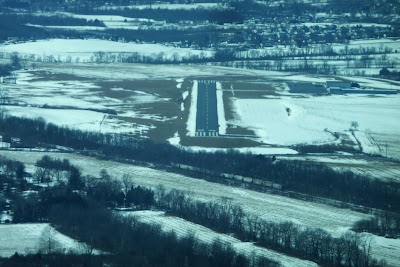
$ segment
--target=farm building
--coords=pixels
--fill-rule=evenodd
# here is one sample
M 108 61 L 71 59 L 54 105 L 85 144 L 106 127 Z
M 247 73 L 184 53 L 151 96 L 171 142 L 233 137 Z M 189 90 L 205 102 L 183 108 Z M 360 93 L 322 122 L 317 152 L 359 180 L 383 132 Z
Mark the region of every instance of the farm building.
M 290 91 L 290 93 L 294 93 L 311 94 L 327 94 L 327 90 L 325 86 L 324 85 L 306 82 L 293 82 L 288 84 Z
M 336 81 L 327 81 L 326 83 L 326 87 L 329 88 L 335 88 L 346 89 L 350 89 L 352 87 L 350 82 Z
M 11 84 L 16 84 L 16 79 L 17 81 L 16 77 L 2 77 L 1 81 L 2 83 Z
M 383 94 L 387 95 L 390 94 L 397 94 L 397 90 L 386 90 L 378 89 L 380 90 L 368 89 L 348 89 L 334 88 L 330 88 L 329 90 L 331 94 Z

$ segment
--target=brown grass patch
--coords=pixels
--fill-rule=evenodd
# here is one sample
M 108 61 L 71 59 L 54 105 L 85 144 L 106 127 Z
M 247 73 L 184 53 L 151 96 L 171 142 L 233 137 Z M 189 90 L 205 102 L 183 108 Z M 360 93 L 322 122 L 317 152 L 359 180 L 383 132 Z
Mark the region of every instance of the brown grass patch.
M 54 73 L 46 71 L 28 71 L 27 73 L 34 75 L 36 77 L 35 78 L 31 80 L 36 82 L 45 81 L 60 81 L 58 82 L 67 81 L 88 81 L 88 82 L 93 81 L 87 78 L 82 77 L 71 74 L 61 73 Z
M 170 118 L 175 117 L 181 115 L 180 106 L 180 101 L 176 100 L 172 102 L 156 102 L 152 103 L 136 104 L 135 106 L 135 110 L 140 110 L 141 113 L 152 115 L 157 115 L 157 116 Z
M 252 99 L 263 98 L 263 96 L 268 95 L 273 95 L 273 96 L 277 95 L 275 87 L 268 83 L 252 82 L 244 82 L 242 81 L 238 82 L 234 81 L 232 82 L 226 82 L 222 83 L 222 87 L 226 90 L 231 90 L 229 89 L 233 88 L 233 93 L 235 97 L 240 98 L 248 98 Z
M 234 108 L 234 103 L 235 99 L 232 98 L 232 94 L 230 92 L 226 91 L 225 90 L 223 96 L 224 106 L 225 118 L 227 122 L 237 119 L 239 117 L 237 113 Z
M 135 95 L 135 93 L 131 91 L 125 90 L 116 90 L 106 89 L 102 91 L 102 95 L 106 97 L 117 99 L 122 99 L 127 98 L 131 96 Z
M 181 144 L 185 146 L 197 146 L 206 147 L 225 148 L 229 148 L 252 147 L 256 147 L 262 145 L 261 143 L 247 139 L 243 138 L 235 138 L 213 137 L 188 137 L 186 136 L 182 137 L 181 135 Z
M 236 127 L 234 128 L 227 128 L 226 131 L 227 134 L 242 135 L 251 135 L 256 136 L 253 130 L 252 130 L 245 128 L 240 127 Z
M 173 80 L 123 80 L 121 81 L 102 81 L 95 83 L 99 86 L 105 90 L 112 88 L 123 88 L 127 90 L 137 91 L 141 91 L 152 94 L 156 94 L 162 98 L 168 98 L 177 99 L 181 98 L 181 95 L 183 90 L 176 88 L 177 82 Z

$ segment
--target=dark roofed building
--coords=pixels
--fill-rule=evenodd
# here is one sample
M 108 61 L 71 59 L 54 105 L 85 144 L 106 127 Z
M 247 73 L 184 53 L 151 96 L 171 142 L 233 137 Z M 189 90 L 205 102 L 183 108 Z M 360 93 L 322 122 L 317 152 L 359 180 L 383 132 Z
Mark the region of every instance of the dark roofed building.
M 290 93 L 313 94 L 327 94 L 327 90 L 325 86 L 321 84 L 318 84 L 306 82 L 292 82 L 288 84 L 290 91 Z
M 16 84 L 16 79 L 17 81 L 16 77 L 4 77 L 1 82 L 3 83 L 10 84 Z
M 351 84 L 351 82 L 335 81 L 327 81 L 326 83 L 326 87 L 329 88 L 333 88 L 348 89 L 352 87 Z

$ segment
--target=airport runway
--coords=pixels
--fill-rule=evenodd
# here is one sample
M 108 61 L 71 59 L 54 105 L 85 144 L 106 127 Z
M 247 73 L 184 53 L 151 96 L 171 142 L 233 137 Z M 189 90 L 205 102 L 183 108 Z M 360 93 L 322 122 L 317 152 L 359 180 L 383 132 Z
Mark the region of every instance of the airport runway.
M 219 129 L 218 122 L 217 106 L 216 89 L 216 83 L 213 81 L 199 81 L 198 84 L 197 109 L 196 120 L 196 132 L 204 132 L 204 136 L 211 136 L 210 132 L 218 132 L 218 127 Z

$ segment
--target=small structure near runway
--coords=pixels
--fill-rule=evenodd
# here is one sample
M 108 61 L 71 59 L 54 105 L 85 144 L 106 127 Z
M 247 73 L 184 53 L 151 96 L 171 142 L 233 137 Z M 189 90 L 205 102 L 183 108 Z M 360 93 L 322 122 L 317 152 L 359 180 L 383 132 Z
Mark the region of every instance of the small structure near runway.
M 290 90 L 289 92 L 291 93 L 304 94 L 326 94 L 328 93 L 327 89 L 324 85 L 307 82 L 289 82 L 287 84 Z

